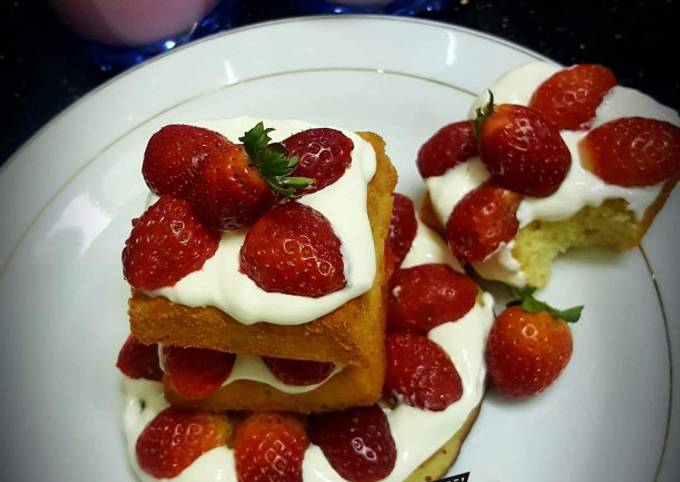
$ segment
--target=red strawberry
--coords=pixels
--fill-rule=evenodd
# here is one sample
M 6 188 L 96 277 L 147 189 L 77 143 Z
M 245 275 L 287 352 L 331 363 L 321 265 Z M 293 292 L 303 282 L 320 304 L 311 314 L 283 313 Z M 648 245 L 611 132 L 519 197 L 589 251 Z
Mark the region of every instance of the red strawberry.
M 325 413 L 311 417 L 309 431 L 311 441 L 320 447 L 329 463 L 342 478 L 352 482 L 373 482 L 387 477 L 393 470 L 396 460 L 396 448 L 386 416 L 378 406 L 374 405 L 369 407 L 359 407 L 339 412 Z
M 119 353 L 116 366 L 122 373 L 131 378 L 137 379 L 162 380 L 163 373 L 159 366 L 158 349 L 158 344 L 153 344 L 147 345 L 140 342 L 131 334 L 127 339 Z
M 143 430 L 136 443 L 136 451 L 137 461 L 141 469 L 155 478 L 167 479 L 176 477 L 202 454 L 216 447 L 226 445 L 230 429 L 228 418 L 222 416 L 170 407 L 158 414 Z
M 446 235 L 450 249 L 458 259 L 468 261 L 481 261 L 496 250 L 502 242 L 507 243 L 515 237 L 519 226 L 516 216 L 516 212 L 522 199 L 520 195 L 499 187 L 488 181 L 469 193 L 457 204 L 447 222 L 446 229 Z
M 297 360 L 269 357 L 263 357 L 264 362 L 275 376 L 277 378 L 285 384 L 301 386 L 317 384 L 325 380 L 333 370 L 335 364 L 325 362 Z
M 667 122 L 639 117 L 617 119 L 604 124 L 589 132 L 579 144 L 582 165 L 609 184 L 630 187 L 654 185 L 680 175 L 680 128 Z
M 529 106 L 541 112 L 545 118 L 553 122 L 558 129 L 584 130 L 589 128 L 598 108 L 608 91 L 618 84 L 613 73 L 604 66 L 593 64 L 582 64 L 561 70 L 542 83 L 532 96 Z
M 210 396 L 220 388 L 231 372 L 235 359 L 234 354 L 201 348 L 185 348 L 177 346 L 164 346 L 163 351 L 167 381 L 172 389 L 179 395 L 188 400 L 195 400 Z
M 124 276 L 133 287 L 140 290 L 153 290 L 167 286 L 171 286 L 188 274 L 201 269 L 206 261 L 216 253 L 220 238 L 219 233 L 206 228 L 195 215 L 188 202 L 171 196 L 161 196 L 159 200 L 145 211 L 141 217 L 132 221 L 133 227 L 122 254 Z
M 418 153 L 417 164 L 420 173 L 423 178 L 442 175 L 449 169 L 465 162 L 470 158 L 478 154 L 478 147 L 475 139 L 472 121 L 460 121 L 446 126 L 442 128 L 423 144 Z
M 217 151 L 210 154 L 200 166 L 191 195 L 192 204 L 197 214 L 211 229 L 222 230 L 235 229 L 250 225 L 273 205 L 275 198 L 274 194 L 263 177 L 253 163 L 242 145 L 228 145 Z
M 462 383 L 458 373 L 448 355 L 439 345 L 422 335 L 409 332 L 395 333 L 387 334 L 386 340 L 387 366 L 383 394 L 388 399 L 393 399 L 422 409 L 434 411 L 442 411 L 451 404 L 461 398 L 463 392 Z
M 261 288 L 265 291 L 312 297 L 319 297 L 343 288 L 346 284 L 343 270 L 344 266 L 341 251 L 341 244 L 328 221 L 322 214 L 310 207 L 296 202 L 289 202 L 275 207 L 256 222 L 248 232 L 240 252 L 240 260 L 241 270 Z
M 400 265 L 410 249 L 417 232 L 417 224 L 413 202 L 407 197 L 398 193 L 393 193 L 393 204 L 391 221 L 389 235 L 389 243 L 391 251 L 394 256 L 394 261 L 396 268 Z
M 457 320 L 467 313 L 475 304 L 477 289 L 476 285 L 466 276 L 456 272 L 446 264 L 427 264 L 410 268 L 397 270 L 392 279 L 388 302 L 388 325 L 391 329 L 412 330 L 425 334 L 431 329 L 443 323 Z
M 533 288 L 522 292 L 523 299 L 521 306 L 512 306 L 504 310 L 496 319 L 489 336 L 486 349 L 486 358 L 490 379 L 495 389 L 504 395 L 515 397 L 534 395 L 541 392 L 553 382 L 566 366 L 571 356 L 573 346 L 571 332 L 565 320 L 573 322 L 579 319 L 582 306 L 562 311 L 556 310 L 532 297 Z
M 480 159 L 491 175 L 491 179 L 500 186 L 528 196 L 541 197 L 549 196 L 557 190 L 568 173 L 571 163 L 571 155 L 556 126 L 544 118 L 540 112 L 525 106 L 506 104 L 493 106 L 492 100 L 488 105 L 478 111 L 478 116 L 475 122 L 478 127 L 480 143 Z
M 295 175 L 314 179 L 313 185 L 303 192 L 308 193 L 318 191 L 335 182 L 342 176 L 351 163 L 351 154 L 354 147 L 353 141 L 339 131 L 331 128 L 314 128 L 297 133 L 289 137 L 282 142 L 288 154 L 297 156 L 299 160 Z
M 288 415 L 272 413 L 260 413 L 249 416 L 238 428 L 235 439 L 234 450 L 238 482 L 302 482 L 302 464 L 305 452 L 309 444 L 308 437 L 302 424 L 298 419 Z
M 261 122 L 241 136 L 242 145 L 227 145 L 209 154 L 198 169 L 190 197 L 194 209 L 207 226 L 217 230 L 237 229 L 251 224 L 272 206 L 277 196 L 292 197 L 296 189 L 306 187 L 311 183 L 311 179 L 289 176 L 297 166 L 297 159 L 283 154 L 283 145 L 270 143 L 269 133 L 274 129 L 266 128 Z
M 158 195 L 170 195 L 183 198 L 188 194 L 197 169 L 207 155 L 231 143 L 219 133 L 207 129 L 186 125 L 167 125 L 154 134 L 150 139 L 147 145 L 143 160 L 142 173 L 149 188 Z

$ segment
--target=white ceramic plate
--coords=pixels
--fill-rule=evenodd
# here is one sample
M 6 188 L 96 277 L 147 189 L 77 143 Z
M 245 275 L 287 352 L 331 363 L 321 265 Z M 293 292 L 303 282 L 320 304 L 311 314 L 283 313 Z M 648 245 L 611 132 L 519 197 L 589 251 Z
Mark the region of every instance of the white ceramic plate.
M 400 190 L 417 198 L 424 190 L 413 163 L 417 148 L 439 127 L 466 114 L 473 96 L 506 70 L 540 56 L 508 42 L 453 26 L 402 18 L 336 17 L 296 19 L 248 27 L 202 41 L 121 75 L 71 107 L 45 127 L 6 164 L 0 173 L 0 201 L 4 222 L 0 237 L 2 329 L 0 357 L 4 386 L 0 408 L 3 458 L 0 479 L 10 481 L 130 481 L 120 426 L 120 380 L 114 366 L 117 351 L 127 334 L 126 303 L 128 289 L 121 275 L 120 254 L 132 217 L 140 213 L 145 193 L 139 166 L 147 137 L 165 123 L 245 115 L 297 119 L 382 133 L 400 173 Z M 490 394 L 453 470 L 471 472 L 471 482 L 512 481 L 678 481 L 678 394 L 671 395 L 680 371 L 670 352 L 678 353 L 680 336 L 679 258 L 672 248 L 680 241 L 680 194 L 676 191 L 645 240 L 647 260 L 639 250 L 618 256 L 597 251 L 575 252 L 559 260 L 546 297 L 560 305 L 586 303 L 585 317 L 574 327 L 575 351 L 569 367 L 553 388 L 535 399 L 510 404 Z

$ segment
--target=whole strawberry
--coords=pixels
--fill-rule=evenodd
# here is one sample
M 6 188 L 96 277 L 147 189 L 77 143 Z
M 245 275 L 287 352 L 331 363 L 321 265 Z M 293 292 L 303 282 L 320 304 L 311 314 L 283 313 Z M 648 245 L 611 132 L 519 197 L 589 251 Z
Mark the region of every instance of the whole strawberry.
M 260 122 L 240 138 L 244 145 L 227 145 L 210 153 L 198 168 L 189 198 L 197 214 L 209 228 L 220 230 L 236 229 L 250 225 L 273 205 L 278 196 L 292 197 L 298 189 L 308 186 L 313 181 L 307 178 L 290 176 L 299 163 L 296 157 L 284 155 L 282 145 L 272 143 L 269 134 L 273 129 L 267 128 Z
M 223 416 L 170 407 L 159 413 L 144 429 L 137 440 L 135 449 L 137 461 L 141 469 L 148 474 L 159 479 L 170 479 L 176 477 L 194 462 L 199 456 L 213 448 L 226 445 L 230 432 L 231 427 L 228 419 Z
M 124 276 L 133 287 L 140 290 L 152 290 L 173 285 L 185 276 L 202 268 L 204 264 L 217 250 L 221 234 L 205 227 L 194 213 L 188 201 L 164 195 L 144 212 L 142 216 L 132 221 L 132 230 L 122 253 L 122 257 Z
M 453 123 L 443 127 L 421 146 L 418 153 L 417 166 L 420 173 L 423 178 L 442 175 L 448 170 L 465 162 L 470 158 L 478 154 L 478 148 L 474 133 L 473 122 L 468 120 Z
M 558 128 L 538 111 L 525 106 L 508 104 L 494 105 L 492 96 L 490 102 L 478 111 L 475 125 L 479 140 L 480 159 L 491 175 L 491 180 L 502 187 L 527 196 L 546 197 L 556 192 L 565 178 L 571 166 L 571 155 L 561 136 Z
M 617 85 L 616 77 L 610 70 L 603 66 L 594 64 L 580 64 L 561 70 L 542 83 L 532 96 L 529 106 L 540 112 L 559 129 L 580 130 L 588 129 L 596 113 L 597 109 L 610 89 Z
M 237 430 L 234 445 L 234 453 L 238 482 L 302 482 L 302 464 L 305 452 L 309 444 L 309 440 L 301 422 L 293 416 L 275 413 L 258 413 L 250 416 L 240 424 Z
M 142 344 L 137 338 L 130 334 L 119 353 L 116 366 L 124 374 L 130 378 L 137 379 L 161 380 L 163 373 L 159 366 L 158 348 L 158 344 Z
M 318 297 L 342 289 L 346 284 L 344 273 L 344 264 L 341 252 L 341 242 L 335 234 L 329 222 L 322 214 L 311 207 L 292 201 L 284 204 L 277 205 L 255 223 L 247 233 L 240 251 L 240 269 L 264 291 L 311 297 Z
M 186 199 L 191 189 L 197 170 L 208 155 L 223 148 L 232 143 L 219 133 L 203 128 L 186 125 L 167 125 L 154 134 L 150 139 L 146 148 L 142 168 L 142 173 L 149 189 L 158 195 L 169 195 Z
M 261 357 L 269 369 L 277 379 L 288 385 L 304 386 L 317 384 L 327 379 L 333 370 L 335 364 L 328 362 L 324 362 L 301 360 L 297 360 L 269 357 Z
M 466 195 L 455 207 L 446 224 L 446 237 L 449 246 L 455 257 L 462 261 L 481 261 L 491 254 L 503 243 L 507 243 L 515 237 L 519 227 L 516 213 L 522 199 L 520 195 L 498 186 L 491 182 L 486 182 Z
M 210 396 L 220 388 L 231 372 L 235 359 L 235 354 L 202 348 L 183 347 L 167 345 L 163 347 L 164 362 L 167 382 L 177 394 L 188 400 L 195 400 Z
M 352 482 L 374 482 L 387 477 L 393 470 L 397 457 L 396 449 L 387 418 L 380 408 L 375 405 L 368 407 L 359 407 L 339 412 L 331 412 L 313 416 L 310 420 L 309 433 L 311 441 L 320 447 L 329 463 L 342 478 Z
M 388 241 L 393 257 L 392 262 L 395 268 L 400 266 L 411 247 L 417 231 L 417 224 L 413 202 L 407 197 L 399 193 L 393 193 L 393 204 L 391 221 Z
M 388 301 L 388 328 L 395 330 L 410 330 L 425 334 L 434 327 L 446 322 L 456 321 L 463 316 L 474 306 L 477 293 L 477 287 L 471 279 L 464 275 L 456 272 L 447 265 L 443 264 L 426 264 L 409 268 L 397 270 L 392 277 Z
M 306 194 L 320 190 L 337 181 L 344 173 L 351 163 L 351 154 L 354 147 L 353 141 L 339 131 L 331 128 L 315 128 L 302 131 L 289 137 L 282 142 L 288 155 L 296 156 L 299 161 L 295 172 L 295 176 L 302 176 L 313 180 L 313 184 L 301 193 Z
M 441 411 L 462 397 L 463 391 L 461 379 L 449 356 L 439 345 L 422 335 L 409 332 L 387 333 L 386 341 L 387 367 L 383 391 L 384 397 L 389 400 L 394 400 L 423 409 L 433 411 Z
M 579 319 L 582 306 L 561 311 L 533 298 L 534 289 L 527 289 L 521 292 L 521 300 L 519 305 L 510 304 L 496 319 L 489 336 L 486 349 L 486 361 L 491 382 L 495 390 L 506 396 L 517 397 L 536 395 L 552 384 L 566 366 L 572 354 L 573 344 L 571 333 L 567 321 L 574 322 Z
M 631 117 L 617 119 L 603 124 L 589 132 L 579 143 L 579 149 L 582 164 L 588 169 L 607 183 L 628 187 L 650 186 L 680 176 L 680 127 L 667 122 L 639 117 Z

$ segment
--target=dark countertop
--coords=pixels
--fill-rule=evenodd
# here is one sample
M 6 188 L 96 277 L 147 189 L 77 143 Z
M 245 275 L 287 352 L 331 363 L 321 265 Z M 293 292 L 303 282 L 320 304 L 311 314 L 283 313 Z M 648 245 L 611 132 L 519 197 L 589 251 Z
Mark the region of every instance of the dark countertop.
M 561 63 L 593 62 L 605 64 L 615 72 L 621 84 L 640 89 L 677 110 L 680 105 L 680 71 L 678 59 L 680 14 L 679 0 L 453 0 L 443 11 L 422 17 L 461 25 L 500 36 L 537 51 Z M 62 26 L 43 1 L 5 0 L 0 4 L 0 18 L 4 19 L 0 42 L 0 111 L 2 115 L 2 134 L 0 138 L 0 164 L 37 130 L 60 111 L 107 79 L 88 63 L 80 41 Z M 294 8 L 279 0 L 242 0 L 237 22 L 241 25 L 269 19 L 301 15 Z

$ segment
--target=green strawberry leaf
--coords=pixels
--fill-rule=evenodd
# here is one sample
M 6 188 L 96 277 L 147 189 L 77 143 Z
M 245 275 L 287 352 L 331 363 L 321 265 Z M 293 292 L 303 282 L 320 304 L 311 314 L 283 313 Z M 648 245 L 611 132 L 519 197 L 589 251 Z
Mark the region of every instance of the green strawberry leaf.
M 476 140 L 478 144 L 481 142 L 481 131 L 484 124 L 491 115 L 493 114 L 495 105 L 494 104 L 494 96 L 492 91 L 488 89 L 489 96 L 489 100 L 486 105 L 477 108 L 476 113 L 475 119 L 473 121 L 473 129 Z
M 238 139 L 243 143 L 248 155 L 273 192 L 279 195 L 290 198 L 296 196 L 299 190 L 307 188 L 313 184 L 314 180 L 310 178 L 290 176 L 297 167 L 299 161 L 297 156 L 288 156 L 283 145 L 279 143 L 272 143 L 269 134 L 274 128 L 265 128 L 263 122 L 259 122 Z
M 584 305 L 577 306 L 562 310 L 553 307 L 546 303 L 535 298 L 534 294 L 538 289 L 534 287 L 526 287 L 520 290 L 510 287 L 509 292 L 512 297 L 517 298 L 507 303 L 507 306 L 521 306 L 523 310 L 529 313 L 537 313 L 543 311 L 547 312 L 554 318 L 563 320 L 566 322 L 573 323 L 579 321 Z

